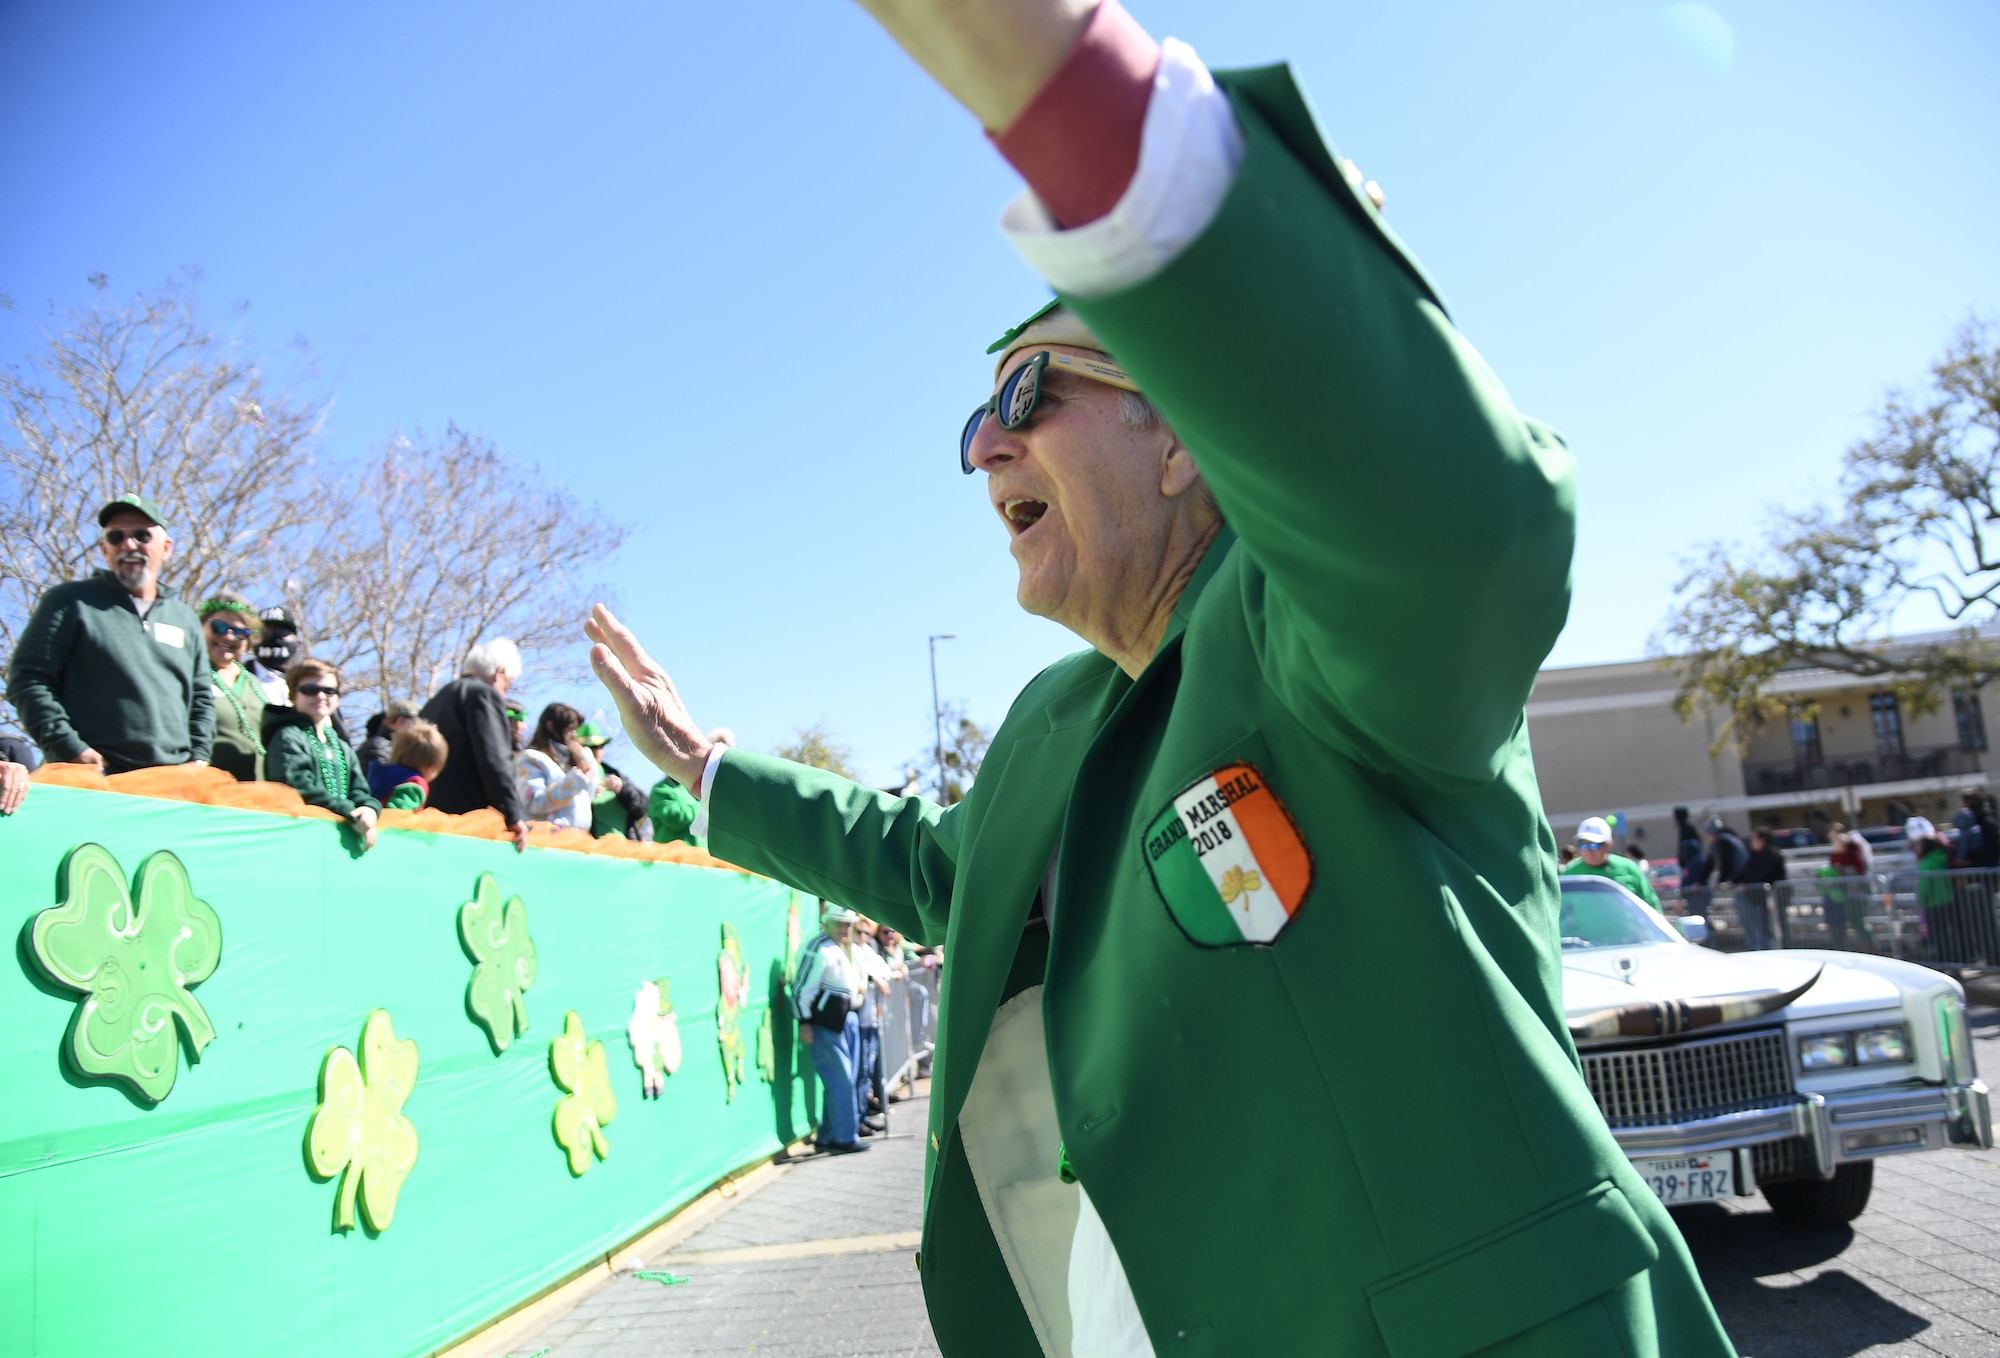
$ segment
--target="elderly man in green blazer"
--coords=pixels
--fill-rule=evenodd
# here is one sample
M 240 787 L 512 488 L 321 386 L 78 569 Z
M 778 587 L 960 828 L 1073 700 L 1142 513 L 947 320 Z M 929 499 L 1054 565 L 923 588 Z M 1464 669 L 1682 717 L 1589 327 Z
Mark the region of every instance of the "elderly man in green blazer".
M 706 740 L 639 641 L 601 607 L 588 623 L 593 663 L 642 749 L 699 797 L 717 854 L 947 947 L 919 1265 L 940 1347 L 949 1355 L 1539 1355 L 1721 1358 L 1731 1352 L 1676 1228 L 1618 1151 L 1581 1078 L 1560 1005 L 1555 849 L 1537 792 L 1522 709 L 1538 666 L 1566 618 L 1573 533 L 1572 460 L 1553 431 L 1518 412 L 1379 216 L 1379 196 L 1329 150 L 1283 68 L 1212 76 L 1183 44 L 1156 45 L 1110 0 L 869 0 L 884 27 L 980 119 L 1031 187 L 1002 223 L 1061 299 L 1003 337 L 994 394 L 965 426 L 959 455 L 985 482 L 1020 570 L 1019 601 L 1091 643 L 1037 676 L 1015 701 L 966 800 L 949 809 Z

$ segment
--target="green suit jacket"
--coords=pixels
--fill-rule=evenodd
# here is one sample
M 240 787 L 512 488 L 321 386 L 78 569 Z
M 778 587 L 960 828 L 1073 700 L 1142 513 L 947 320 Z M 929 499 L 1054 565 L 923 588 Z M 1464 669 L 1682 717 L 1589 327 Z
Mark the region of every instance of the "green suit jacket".
M 1107 1226 L 1158 1354 L 1718 1356 L 1731 1352 L 1675 1227 L 1617 1149 L 1582 1080 L 1561 1012 L 1554 845 L 1536 789 L 1523 710 L 1538 665 L 1566 619 L 1573 532 L 1572 461 L 1554 433 L 1519 414 L 1375 212 L 1346 184 L 1287 72 L 1221 74 L 1248 143 L 1236 181 L 1212 225 L 1159 275 L 1119 295 L 1070 302 L 1167 415 L 1196 456 L 1231 526 L 1207 553 L 1154 660 L 1135 682 L 1094 651 L 1064 659 L 1031 682 L 1010 711 L 966 800 L 947 811 L 776 759 L 730 751 L 711 787 L 711 845 L 719 855 L 948 946 L 933 1090 L 922 1272 L 940 1345 L 952 1357 L 1037 1351 L 958 1143 L 958 1119 L 998 1005 L 1040 981 L 1054 1099 L 1068 1158 Z M 1283 925 L 1269 942 L 1242 942 L 1231 900 Z M 1053 923 L 1033 907 L 1057 846 Z M 1235 878 L 1210 870 L 1210 855 L 1235 856 Z

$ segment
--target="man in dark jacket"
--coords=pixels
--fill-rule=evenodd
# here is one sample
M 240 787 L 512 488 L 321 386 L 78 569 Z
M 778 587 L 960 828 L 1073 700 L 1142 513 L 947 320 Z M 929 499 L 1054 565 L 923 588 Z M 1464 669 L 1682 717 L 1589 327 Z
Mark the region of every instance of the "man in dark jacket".
M 1789 903 L 1789 892 L 1786 887 L 1787 863 L 1769 831 L 1761 829 L 1754 831 L 1747 864 L 1742 877 L 1744 887 L 1741 910 L 1748 948 L 1761 949 L 1769 946 L 1768 920 L 1777 919 L 1782 946 L 1786 907 Z
M 523 800 L 513 765 L 513 747 L 503 697 L 521 670 L 520 651 L 512 641 L 503 638 L 480 644 L 468 652 L 461 676 L 437 691 L 422 708 L 421 717 L 437 726 L 450 751 L 444 768 L 431 784 L 429 806 L 455 815 L 489 807 L 500 811 L 519 850 L 526 847 L 526 829 Z
M 155 504 L 144 496 L 129 493 L 107 503 L 97 514 L 106 566 L 85 580 L 59 584 L 45 591 L 23 630 L 10 663 L 6 694 L 32 738 L 50 761 L 95 764 L 112 774 L 153 766 L 208 762 L 213 742 L 213 698 L 208 660 L 196 612 L 160 585 L 158 577 L 174 545 Z
M 418 705 L 407 699 L 393 699 L 379 712 L 370 716 L 366 721 L 364 737 L 358 751 L 359 765 L 364 775 L 376 764 L 389 762 L 396 732 L 420 715 Z

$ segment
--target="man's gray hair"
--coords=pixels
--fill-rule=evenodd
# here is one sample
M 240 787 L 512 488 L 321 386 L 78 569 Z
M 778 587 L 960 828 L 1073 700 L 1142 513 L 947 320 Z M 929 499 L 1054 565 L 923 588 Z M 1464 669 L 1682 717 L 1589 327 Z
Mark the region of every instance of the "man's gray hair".
M 1144 430 L 1156 427 L 1164 423 L 1163 416 L 1150 400 L 1140 393 L 1120 389 L 1119 394 L 1119 414 L 1122 423 L 1135 430 Z
M 461 673 L 490 680 L 503 671 L 511 678 L 521 678 L 523 667 L 521 653 L 515 642 L 506 638 L 496 638 L 476 645 L 467 652 Z

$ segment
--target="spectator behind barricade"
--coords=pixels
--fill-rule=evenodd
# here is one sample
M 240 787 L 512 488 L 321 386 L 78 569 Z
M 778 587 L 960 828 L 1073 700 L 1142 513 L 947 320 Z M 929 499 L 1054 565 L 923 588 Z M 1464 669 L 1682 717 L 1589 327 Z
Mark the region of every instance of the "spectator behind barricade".
M 602 778 L 594 755 L 577 740 L 583 714 L 566 704 L 553 703 L 544 708 L 526 748 L 515 755 L 515 766 L 526 814 L 530 820 L 547 821 L 563 828 L 589 829 L 592 818 L 592 798 Z
M 1560 868 L 1563 876 L 1594 876 L 1607 878 L 1622 886 L 1657 911 L 1662 907 L 1649 879 L 1628 857 L 1612 852 L 1612 833 L 1608 821 L 1601 817 L 1589 817 L 1579 824 L 1575 837 L 1576 860 Z
M 430 806 L 446 813 L 462 814 L 490 807 L 500 812 L 519 850 L 526 845 L 526 818 L 513 762 L 514 747 L 506 711 L 506 695 L 522 670 L 521 653 L 512 641 L 502 638 L 480 644 L 468 652 L 460 677 L 439 689 L 421 709 L 421 717 L 438 728 L 452 755 L 431 785 Z
M 1640 872 L 1650 880 L 1650 863 L 1640 845 L 1635 841 L 1628 844 L 1625 850 L 1625 856 L 1637 866 Z
M 1760 951 L 1770 945 L 1769 924 L 1774 920 L 1779 924 L 1781 938 L 1789 902 L 1789 892 L 1783 887 L 1788 875 L 1786 860 L 1774 841 L 1774 832 L 1766 828 L 1755 830 L 1741 879 L 1745 889 L 1745 901 L 1738 909 L 1745 931 L 1747 948 Z
M 0 761 L 10 762 L 22 765 L 31 773 L 43 763 L 41 753 L 31 742 L 22 737 L 10 735 L 0 735 Z
M 886 1094 L 881 1045 L 881 999 L 889 993 L 896 973 L 875 942 L 876 923 L 864 916 L 857 916 L 850 954 L 862 983 L 863 997 L 858 1015 L 857 1094 L 857 1132 L 862 1137 L 886 1131 Z
M 1984 793 L 1975 793 L 1973 806 L 1976 827 L 1979 831 L 1979 846 L 1976 852 L 1968 856 L 1968 866 L 1987 869 L 2000 868 L 2000 822 L 1996 822 L 1993 799 Z
M 859 1030 L 857 1010 L 862 1000 L 862 987 L 849 950 L 855 914 L 837 906 L 823 910 L 820 931 L 799 951 L 793 981 L 793 1005 L 800 1041 L 809 1047 L 822 1090 L 822 1110 L 815 1136 L 815 1147 L 836 1155 L 871 1149 L 859 1141 L 856 1116 Z
M 292 707 L 267 706 L 262 730 L 267 780 L 293 787 L 308 804 L 324 808 L 350 822 L 361 839 L 363 850 L 373 847 L 380 802 L 367 790 L 355 754 L 333 729 L 332 718 L 340 703 L 342 683 L 338 670 L 329 663 L 308 657 L 295 663 L 287 677 Z
M 431 785 L 448 761 L 449 745 L 433 724 L 414 717 L 400 723 L 390 747 L 388 757 L 369 766 L 364 775 L 370 791 L 387 809 L 420 810 L 427 804 Z
M 215 729 L 212 763 L 243 782 L 261 781 L 264 775 L 263 715 L 268 702 L 266 690 L 247 667 L 262 625 L 252 605 L 240 595 L 223 591 L 204 601 L 197 610 L 202 623 L 202 636 L 209 658 Z
M 1683 888 L 1697 886 L 1706 882 L 1710 874 L 1710 866 L 1700 833 L 1691 821 L 1688 808 L 1678 805 L 1673 811 L 1677 837 L 1677 856 L 1681 869 Z
M 394 739 L 399 732 L 419 717 L 419 706 L 409 699 L 393 699 L 379 711 L 368 718 L 364 728 L 364 737 L 358 749 L 358 757 L 365 776 L 370 776 L 374 765 L 392 761 Z
M 172 539 L 151 499 L 126 494 L 102 506 L 97 517 L 106 567 L 85 580 L 57 584 L 44 592 L 22 630 L 9 664 L 6 694 L 28 733 L 49 760 L 99 765 L 107 774 L 163 765 L 205 764 L 211 757 L 215 721 L 208 660 L 195 611 L 159 584 L 159 572 L 172 554 Z
M 289 705 L 290 697 L 286 676 L 293 663 L 305 657 L 305 649 L 295 621 L 285 607 L 273 606 L 259 612 L 260 634 L 253 652 L 252 675 L 265 688 L 268 704 Z
M 1707 823 L 1709 869 L 1718 885 L 1733 885 L 1742 883 L 1749 863 L 1749 851 L 1739 836 L 1719 817 L 1712 817 Z
M 895 966 L 900 966 L 905 977 L 911 977 L 915 971 L 936 968 L 940 961 L 936 955 L 922 952 L 890 926 L 880 925 L 877 931 L 877 940 L 885 957 Z M 930 1027 L 930 990 L 920 980 L 911 979 L 907 992 L 911 1006 L 911 1038 L 913 1046 L 920 1049 L 928 1039 Z
M 602 779 L 592 798 L 589 829 L 594 837 L 622 837 L 634 840 L 648 838 L 651 828 L 647 816 L 647 799 L 643 793 L 603 757 L 603 750 L 611 740 L 610 734 L 591 722 L 585 722 L 577 730 L 577 741 L 597 759 Z

